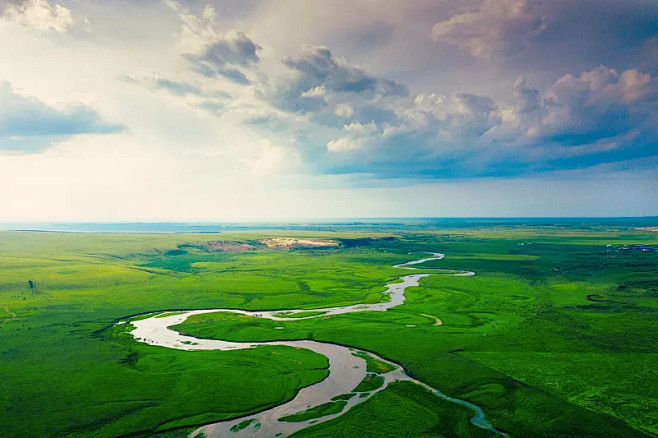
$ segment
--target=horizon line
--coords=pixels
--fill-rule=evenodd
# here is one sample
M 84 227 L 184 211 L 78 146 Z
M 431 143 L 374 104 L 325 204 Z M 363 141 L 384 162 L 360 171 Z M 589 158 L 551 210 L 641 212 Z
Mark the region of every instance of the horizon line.
M 12 220 L 5 221 L 0 220 L 0 225 L 6 225 L 33 224 L 38 225 L 49 224 L 53 225 L 60 224 L 108 225 L 113 224 L 174 224 L 185 225 L 190 224 L 194 225 L 205 224 L 212 225 L 257 223 L 274 224 L 296 222 L 329 222 L 360 221 L 407 220 L 417 221 L 422 220 L 591 220 L 604 219 L 608 220 L 621 219 L 658 219 L 658 215 L 642 215 L 640 216 L 375 216 L 349 217 L 277 218 L 266 219 L 258 218 L 223 219 L 212 220 L 184 219 L 135 219 L 105 220 Z

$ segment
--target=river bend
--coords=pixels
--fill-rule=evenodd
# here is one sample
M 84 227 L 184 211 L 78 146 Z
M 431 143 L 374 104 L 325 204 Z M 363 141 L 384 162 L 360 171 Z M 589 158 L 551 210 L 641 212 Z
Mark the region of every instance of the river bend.
M 204 433 L 208 438 L 229 437 L 286 437 L 313 424 L 317 424 L 341 415 L 357 404 L 362 403 L 392 382 L 407 381 L 420 385 L 444 400 L 464 406 L 473 412 L 470 422 L 476 426 L 506 437 L 505 433 L 498 430 L 489 422 L 481 408 L 467 401 L 447 396 L 440 391 L 407 375 L 403 368 L 370 352 L 331 343 L 307 340 L 260 342 L 230 342 L 221 340 L 203 339 L 182 335 L 168 327 L 184 322 L 190 315 L 218 312 L 227 312 L 278 321 L 291 321 L 290 316 L 298 313 L 311 311 L 321 313 L 294 319 L 298 320 L 365 311 L 384 311 L 403 304 L 405 300 L 405 289 L 418 286 L 420 279 L 432 275 L 475 276 L 470 270 L 447 274 L 423 273 L 405 275 L 396 282 L 388 284 L 384 293 L 389 298 L 385 302 L 373 304 L 358 304 L 349 306 L 312 309 L 298 309 L 267 311 L 253 311 L 223 308 L 186 311 L 169 316 L 159 317 L 163 312 L 145 319 L 128 321 L 135 328 L 130 332 L 136 340 L 152 345 L 182 350 L 226 350 L 247 349 L 262 346 L 285 346 L 307 349 L 328 357 L 329 363 L 329 374 L 324 380 L 302 388 L 292 400 L 267 410 L 242 417 L 205 425 L 194 431 L 190 437 Z M 351 397 L 340 413 L 325 416 L 300 422 L 278 421 L 282 417 L 300 412 L 331 401 L 335 397 L 351 393 L 366 376 L 366 365 L 365 356 L 389 364 L 393 370 L 379 375 L 384 378 L 384 384 L 376 390 Z M 416 266 L 429 261 L 444 259 L 444 254 L 430 252 L 431 256 L 396 265 L 397 269 L 416 270 Z

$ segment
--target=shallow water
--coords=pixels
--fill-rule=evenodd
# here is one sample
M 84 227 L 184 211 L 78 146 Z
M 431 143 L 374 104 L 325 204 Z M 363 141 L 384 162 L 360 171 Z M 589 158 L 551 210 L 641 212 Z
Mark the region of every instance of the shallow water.
M 268 311 L 252 311 L 224 308 L 187 311 L 183 313 L 159 318 L 155 315 L 149 318 L 130 322 L 135 328 L 131 333 L 138 341 L 153 345 L 183 350 L 230 350 L 254 348 L 260 346 L 287 346 L 307 349 L 326 356 L 329 361 L 329 375 L 323 380 L 301 389 L 292 400 L 270 409 L 243 417 L 205 425 L 193 432 L 191 437 L 203 432 L 209 437 L 285 437 L 312 424 L 317 424 L 341 415 L 355 405 L 363 402 L 376 393 L 386 388 L 389 383 L 397 381 L 410 381 L 427 389 L 442 399 L 458 404 L 474 411 L 471 423 L 478 427 L 492 431 L 506 437 L 505 433 L 498 431 L 486 418 L 481 408 L 466 401 L 450 397 L 422 382 L 407 376 L 402 368 L 372 353 L 336 344 L 308 340 L 260 342 L 232 342 L 208 339 L 202 339 L 182 335 L 168 327 L 184 322 L 191 315 L 216 312 L 227 312 L 279 321 L 290 320 L 288 316 L 307 311 L 322 312 L 317 315 L 295 318 L 297 320 L 364 311 L 384 311 L 404 303 L 406 288 L 418 286 L 420 279 L 432 275 L 471 276 L 474 272 L 464 271 L 450 274 L 413 274 L 402 277 L 400 282 L 388 284 L 385 293 L 389 298 L 387 302 L 372 304 L 360 304 L 349 306 L 314 309 L 299 309 Z M 379 389 L 372 391 L 365 397 L 355 396 L 350 399 L 342 412 L 302 422 L 283 422 L 278 419 L 329 402 L 333 397 L 350 393 L 366 376 L 366 361 L 353 353 L 365 354 L 380 361 L 396 366 L 394 370 L 382 375 L 386 381 Z M 442 260 L 445 254 L 430 252 L 432 256 L 393 266 L 402 269 L 415 270 L 415 266 L 431 260 Z M 256 420 L 241 430 L 230 431 L 244 420 Z

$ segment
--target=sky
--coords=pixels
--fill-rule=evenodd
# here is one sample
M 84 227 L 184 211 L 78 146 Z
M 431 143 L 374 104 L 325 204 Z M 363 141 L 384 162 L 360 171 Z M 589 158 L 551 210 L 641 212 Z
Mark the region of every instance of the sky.
M 386 217 L 658 216 L 658 2 L 633 0 L 378 0 L 323 1 L 0 0 L 0 221 L 206 221 L 311 218 Z

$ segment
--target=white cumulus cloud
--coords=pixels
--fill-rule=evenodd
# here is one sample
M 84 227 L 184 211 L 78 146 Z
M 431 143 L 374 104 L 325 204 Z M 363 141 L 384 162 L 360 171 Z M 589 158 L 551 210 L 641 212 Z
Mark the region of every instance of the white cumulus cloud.
M 2 13 L 2 19 L 42 31 L 47 31 L 49 30 L 64 33 L 73 25 L 75 21 L 71 10 L 60 4 L 55 4 L 51 5 L 47 0 L 24 0 L 13 3 L 9 3 Z

